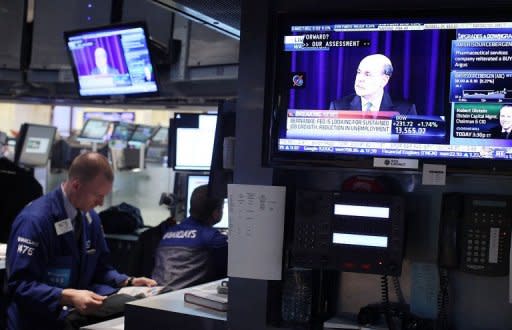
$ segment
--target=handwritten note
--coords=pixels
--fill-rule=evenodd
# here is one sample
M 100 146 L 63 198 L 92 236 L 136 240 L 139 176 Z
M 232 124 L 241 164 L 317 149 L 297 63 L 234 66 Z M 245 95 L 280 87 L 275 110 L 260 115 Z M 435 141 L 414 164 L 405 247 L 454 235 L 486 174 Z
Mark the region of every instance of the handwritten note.
M 281 280 L 284 227 L 285 197 L 286 188 L 277 186 L 244 185 L 232 184 L 228 186 L 229 232 L 228 257 L 228 275 L 234 277 L 269 280 Z

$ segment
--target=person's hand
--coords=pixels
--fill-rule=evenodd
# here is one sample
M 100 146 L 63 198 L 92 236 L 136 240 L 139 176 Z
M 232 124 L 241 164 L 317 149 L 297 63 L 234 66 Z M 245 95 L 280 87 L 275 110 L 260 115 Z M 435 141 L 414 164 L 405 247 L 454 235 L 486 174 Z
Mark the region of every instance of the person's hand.
M 144 277 L 140 277 L 136 278 L 133 278 L 132 283 L 133 286 L 145 286 L 152 287 L 157 285 L 157 283 L 155 280 Z
M 62 291 L 61 302 L 64 305 L 70 305 L 74 306 L 77 311 L 81 314 L 86 315 L 99 309 L 102 305 L 103 301 L 106 297 L 97 294 L 91 291 L 87 290 L 65 289 Z

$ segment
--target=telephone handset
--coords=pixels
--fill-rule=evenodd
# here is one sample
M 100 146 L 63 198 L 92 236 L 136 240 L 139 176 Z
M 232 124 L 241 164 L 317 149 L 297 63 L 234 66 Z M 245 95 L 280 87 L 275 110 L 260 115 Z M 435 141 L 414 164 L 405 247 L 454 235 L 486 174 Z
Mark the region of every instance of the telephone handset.
M 512 224 L 512 196 L 488 195 L 474 195 L 458 193 L 447 193 L 443 195 L 439 235 L 439 243 L 438 260 L 440 267 L 451 269 L 456 268 L 466 272 L 489 276 L 506 276 L 509 272 L 510 237 Z

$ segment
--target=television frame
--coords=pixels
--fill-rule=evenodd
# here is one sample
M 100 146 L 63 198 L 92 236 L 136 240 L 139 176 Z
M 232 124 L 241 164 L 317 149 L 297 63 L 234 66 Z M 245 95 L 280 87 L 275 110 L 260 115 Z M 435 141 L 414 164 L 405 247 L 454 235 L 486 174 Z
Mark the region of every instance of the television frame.
M 156 60 L 150 48 L 150 38 L 148 29 L 146 23 L 143 21 L 136 21 L 132 22 L 104 25 L 92 28 L 72 30 L 64 32 L 64 38 L 65 46 L 71 66 L 71 70 L 73 74 L 75 86 L 77 93 L 81 98 L 89 99 L 131 98 L 154 96 L 158 96 L 161 89 L 161 85 L 159 80 L 159 76 L 156 70 Z M 86 95 L 81 94 L 77 64 L 75 62 L 72 51 L 68 46 L 68 42 L 70 38 L 81 35 L 97 33 L 103 31 L 131 29 L 132 28 L 142 28 L 144 32 L 145 41 L 152 70 L 156 91 L 128 93 L 118 93 Z M 124 57 L 124 50 L 123 52 L 123 59 Z
M 341 24 L 344 20 L 353 21 L 358 19 L 362 21 L 383 20 L 387 19 L 396 21 L 403 20 L 430 20 L 434 22 L 444 19 L 456 22 L 512 22 L 505 10 L 497 14 L 495 8 L 446 8 L 435 10 L 398 10 L 394 11 L 374 10 L 348 10 L 341 13 L 312 14 L 287 12 L 278 13 L 275 17 L 269 50 L 271 60 L 267 64 L 267 71 L 265 99 L 264 129 L 263 134 L 263 164 L 270 167 L 281 168 L 323 168 L 327 169 L 335 167 L 377 170 L 420 171 L 423 164 L 442 164 L 447 166 L 447 171 L 460 173 L 511 174 L 507 171 L 512 163 L 512 159 L 473 159 L 451 158 L 374 156 L 368 155 L 334 154 L 307 152 L 290 152 L 278 151 L 277 146 L 279 135 L 279 117 L 284 115 L 280 112 L 288 108 L 288 98 L 286 86 L 285 75 L 291 72 L 288 61 L 284 60 L 286 54 L 282 37 L 290 31 L 285 31 L 285 26 L 300 25 L 320 25 L 322 21 L 330 21 L 337 20 Z M 448 98 L 450 91 L 450 60 L 447 60 L 445 79 L 445 88 L 442 92 L 445 98 L 446 133 L 448 137 L 452 134 L 451 117 L 451 102 Z M 378 157 L 388 163 L 395 163 L 405 160 L 417 161 L 417 165 L 412 167 L 376 166 L 375 161 Z

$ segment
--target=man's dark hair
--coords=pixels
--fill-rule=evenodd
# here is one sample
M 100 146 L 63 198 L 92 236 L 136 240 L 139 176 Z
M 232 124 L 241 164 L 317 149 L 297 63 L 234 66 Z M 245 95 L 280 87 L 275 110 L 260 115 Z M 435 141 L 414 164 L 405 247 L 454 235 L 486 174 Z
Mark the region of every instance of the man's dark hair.
M 97 176 L 101 175 L 110 182 L 113 182 L 114 177 L 112 169 L 106 157 L 98 153 L 94 152 L 87 152 L 76 157 L 73 161 L 69 169 L 68 176 L 68 180 L 77 179 L 81 182 L 88 182 L 94 180 Z
M 384 64 L 383 73 L 388 76 L 391 77 L 393 73 L 393 66 L 390 64 Z
M 208 196 L 208 185 L 203 185 L 196 188 L 192 193 L 190 201 L 190 215 L 197 220 L 198 220 L 203 224 L 207 224 L 211 217 L 212 213 L 216 210 L 222 209 L 224 201 L 222 199 Z

